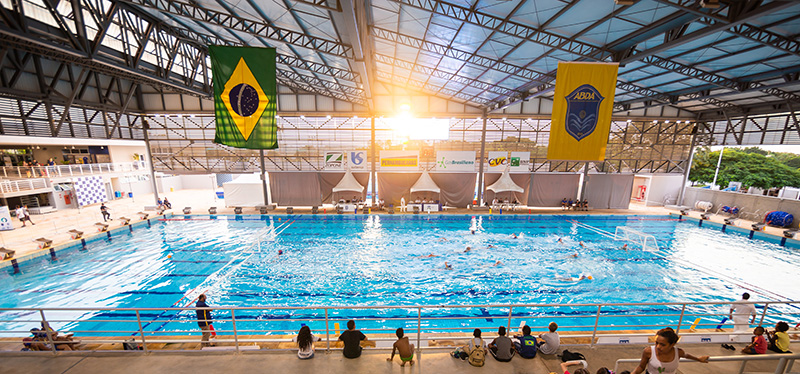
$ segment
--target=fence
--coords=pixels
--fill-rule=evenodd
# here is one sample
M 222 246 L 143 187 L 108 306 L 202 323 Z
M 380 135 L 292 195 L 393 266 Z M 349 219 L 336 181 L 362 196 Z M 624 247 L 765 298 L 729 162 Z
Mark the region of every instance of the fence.
M 125 163 L 108 163 L 86 164 L 52 165 L 54 166 L 33 166 L 27 167 L 23 166 L 9 167 L 0 167 L 0 172 L 4 178 L 53 178 L 77 176 L 111 173 L 118 173 L 136 171 L 147 171 L 147 164 L 143 161 L 136 161 Z
M 713 356 L 709 357 L 708 362 L 734 362 L 741 361 L 741 365 L 738 372 L 740 374 L 745 373 L 746 364 L 751 361 L 778 361 L 774 374 L 786 374 L 797 373 L 791 371 L 795 360 L 800 359 L 800 354 L 765 354 L 763 355 L 757 355 L 745 356 L 741 355 L 733 356 Z M 633 359 L 620 359 L 616 361 L 614 372 L 618 372 L 620 364 L 635 364 L 640 362 L 641 358 Z M 690 360 L 683 358 L 679 361 L 687 363 L 699 363 L 696 361 Z
M 16 180 L 4 180 L 0 181 L 0 193 L 3 194 L 47 188 L 48 187 L 47 180 L 43 178 Z
M 493 334 L 501 324 L 513 332 L 525 325 L 544 330 L 551 320 L 558 323 L 564 345 L 627 344 L 646 344 L 653 331 L 669 325 L 675 329 L 685 342 L 710 343 L 729 342 L 731 337 L 749 337 L 752 332 L 719 332 L 713 330 L 728 313 L 730 302 L 706 302 L 699 303 L 545 304 L 405 306 L 267 307 L 213 307 L 215 328 L 220 337 L 215 342 L 237 352 L 247 345 L 288 342 L 286 335 L 294 336 L 303 323 L 319 334 L 324 333 L 323 341 L 328 351 L 347 320 L 355 320 L 359 329 L 369 334 L 385 334 L 386 337 L 370 338 L 381 347 L 395 339 L 390 335 L 398 327 L 403 327 L 419 349 L 427 349 L 430 340 L 465 340 L 476 327 Z M 20 345 L 21 337 L 29 334 L 29 328 L 49 325 L 63 332 L 72 332 L 84 345 L 120 343 L 133 339 L 148 352 L 151 344 L 199 343 L 199 331 L 192 300 L 182 299 L 168 308 L 14 308 L 0 309 L 0 337 L 13 337 L 0 340 L 0 345 Z M 756 321 L 758 325 L 781 320 L 795 320 L 799 309 L 796 301 L 753 302 L 762 309 Z M 49 349 L 56 351 L 48 335 Z M 183 307 L 173 307 L 182 302 Z M 619 332 L 635 330 L 640 332 Z

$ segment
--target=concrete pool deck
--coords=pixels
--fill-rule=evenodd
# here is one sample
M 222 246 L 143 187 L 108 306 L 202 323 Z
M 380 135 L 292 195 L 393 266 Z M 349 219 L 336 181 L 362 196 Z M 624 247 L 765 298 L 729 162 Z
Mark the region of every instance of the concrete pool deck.
M 124 354 L 120 353 L 63 354 L 56 356 L 48 352 L 33 355 L 3 354 L 0 373 L 16 374 L 57 373 L 67 374 L 90 373 L 120 374 L 127 373 L 169 374 L 188 373 L 346 373 L 350 374 L 365 373 L 435 373 L 447 374 L 451 373 L 536 374 L 560 373 L 560 360 L 554 355 L 541 355 L 529 360 L 516 357 L 506 364 L 487 356 L 485 367 L 472 367 L 465 361 L 452 358 L 447 350 L 424 351 L 416 357 L 414 366 L 400 367 L 398 357 L 392 362 L 387 362 L 390 351 L 366 351 L 358 359 L 345 359 L 338 350 L 328 353 L 319 349 L 312 360 L 299 360 L 294 352 L 246 353 L 241 354 L 197 352 L 193 354 L 154 353 L 146 354 L 135 352 Z M 627 346 L 570 347 L 570 351 L 578 351 L 586 356 L 591 374 L 603 366 L 613 370 L 617 359 L 640 359 L 643 346 Z M 728 361 L 707 363 L 687 362 L 681 363 L 679 372 L 686 374 L 737 373 L 741 363 Z M 699 345 L 678 343 L 679 347 L 696 356 L 707 355 L 714 357 L 725 357 L 737 355 L 734 351 L 726 350 L 715 344 Z M 774 372 L 777 361 L 750 361 L 746 366 L 746 372 Z M 633 370 L 637 364 L 620 364 L 619 370 Z M 790 346 L 795 353 L 800 349 L 800 343 Z

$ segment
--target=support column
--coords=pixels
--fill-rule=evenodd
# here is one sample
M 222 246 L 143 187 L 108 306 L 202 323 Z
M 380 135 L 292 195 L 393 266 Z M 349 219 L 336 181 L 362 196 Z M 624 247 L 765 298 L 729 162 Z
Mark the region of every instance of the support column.
M 483 185 L 484 173 L 484 169 L 485 147 L 486 137 L 487 117 L 488 113 L 486 109 L 484 109 L 483 116 L 483 120 L 481 138 L 481 147 L 479 159 L 478 191 L 478 205 L 481 206 L 483 205 L 483 194 L 484 190 Z
M 269 199 L 268 190 L 267 192 L 266 176 L 264 156 L 264 151 L 262 148 L 259 152 L 261 170 L 261 174 L 262 186 L 264 197 L 264 205 L 267 206 L 270 204 Z
M 695 146 L 697 129 L 697 123 L 692 130 L 690 147 L 689 152 L 689 156 L 688 163 L 684 169 L 683 178 L 683 182 L 679 191 L 679 195 L 676 201 L 676 205 L 683 206 L 685 191 L 686 186 L 693 161 L 693 158 Z
M 372 198 L 370 203 L 374 206 L 376 203 L 376 187 L 377 183 L 376 160 L 376 140 L 375 123 L 375 119 L 374 114 L 371 118 L 371 134 L 370 157 L 371 162 L 370 168 L 371 190 Z
M 159 196 L 157 186 L 155 175 L 154 168 L 153 160 L 149 140 L 148 130 L 150 129 L 149 123 L 147 122 L 146 117 L 141 117 L 142 119 L 144 140 L 146 145 L 148 168 L 149 166 L 152 187 L 154 194 L 154 205 L 158 205 Z
M 588 176 L 588 166 L 589 162 L 586 162 L 584 166 L 584 170 L 582 175 L 582 179 L 578 193 L 577 199 L 580 201 L 584 200 L 586 187 Z

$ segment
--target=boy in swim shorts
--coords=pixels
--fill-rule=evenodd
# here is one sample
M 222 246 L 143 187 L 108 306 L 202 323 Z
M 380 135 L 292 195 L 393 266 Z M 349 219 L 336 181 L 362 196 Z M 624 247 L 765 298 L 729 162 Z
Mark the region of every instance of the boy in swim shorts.
M 409 343 L 409 338 L 404 336 L 404 330 L 401 328 L 397 328 L 396 333 L 398 339 L 393 345 L 393 349 L 390 358 L 387 358 L 387 361 L 392 361 L 395 355 L 395 351 L 397 351 L 400 357 L 401 361 L 400 367 L 404 366 L 407 362 L 411 365 L 415 364 L 413 360 L 414 345 Z

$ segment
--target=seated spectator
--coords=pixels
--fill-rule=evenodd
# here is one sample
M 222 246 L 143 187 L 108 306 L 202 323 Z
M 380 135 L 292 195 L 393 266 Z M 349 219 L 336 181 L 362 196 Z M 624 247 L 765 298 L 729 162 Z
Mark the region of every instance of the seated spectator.
M 589 366 L 585 360 L 572 360 L 570 361 L 562 362 L 560 365 L 562 370 L 564 374 L 590 374 L 587 368 Z M 575 369 L 572 373 L 567 369 L 571 366 L 575 366 L 580 364 L 582 367 Z
M 361 355 L 362 349 L 360 342 L 363 340 L 368 340 L 366 336 L 360 331 L 355 329 L 355 323 L 352 319 L 347 322 L 347 330 L 340 335 L 338 340 L 343 341 L 344 343 L 343 355 L 347 358 L 357 358 Z
M 679 366 L 680 358 L 686 358 L 707 364 L 709 356 L 702 356 L 696 357 L 675 346 L 679 338 L 672 328 L 667 327 L 660 330 L 657 333 L 655 344 L 644 348 L 640 362 L 633 372 L 633 374 L 639 374 L 644 372 L 651 373 L 657 373 L 672 374 L 677 372 Z
M 538 348 L 539 351 L 544 354 L 555 354 L 558 352 L 560 345 L 560 339 L 559 335 L 556 331 L 558 326 L 555 322 L 551 322 L 548 327 L 549 329 L 549 333 L 539 335 L 539 338 L 543 340 L 541 344 Z
M 401 362 L 400 366 L 403 367 L 408 362 L 412 367 L 414 363 L 413 359 L 414 345 L 409 343 L 409 338 L 404 336 L 404 331 L 401 327 L 396 330 L 396 335 L 398 339 L 393 345 L 392 353 L 390 358 L 387 358 L 387 361 L 392 361 L 396 350 L 400 356 Z
M 562 210 L 566 210 L 568 206 L 568 202 L 567 198 L 563 198 L 561 202 L 561 204 Z
M 766 353 L 768 345 L 764 336 L 765 329 L 761 326 L 757 326 L 753 331 L 754 335 L 751 340 L 751 343 L 741 350 L 742 353 L 749 354 L 762 354 Z
M 510 362 L 516 352 L 511 339 L 506 336 L 506 329 L 503 325 L 498 328 L 498 337 L 488 344 L 489 351 L 496 360 L 502 362 Z
M 781 321 L 776 323 L 775 330 L 767 335 L 770 342 L 768 349 L 775 352 L 780 353 L 790 353 L 788 350 L 790 341 L 789 337 L 786 331 L 788 331 L 789 327 L 787 322 Z
M 538 342 L 536 338 L 531 335 L 531 329 L 529 326 L 525 325 L 522 330 L 523 335 L 514 337 L 519 340 L 514 343 L 515 348 L 521 357 L 529 359 L 535 357 L 538 350 Z
M 293 341 L 298 343 L 299 350 L 298 351 L 298 359 L 310 359 L 314 357 L 315 350 L 314 343 L 315 342 L 320 340 L 320 338 L 313 335 L 309 327 L 307 326 L 302 326 L 297 336 L 293 338 Z
M 167 209 L 171 209 L 172 205 L 171 204 L 168 200 L 167 197 L 164 197 L 163 204 Z
M 572 209 L 574 206 L 574 201 L 570 198 L 568 201 L 567 206 L 567 210 Z

